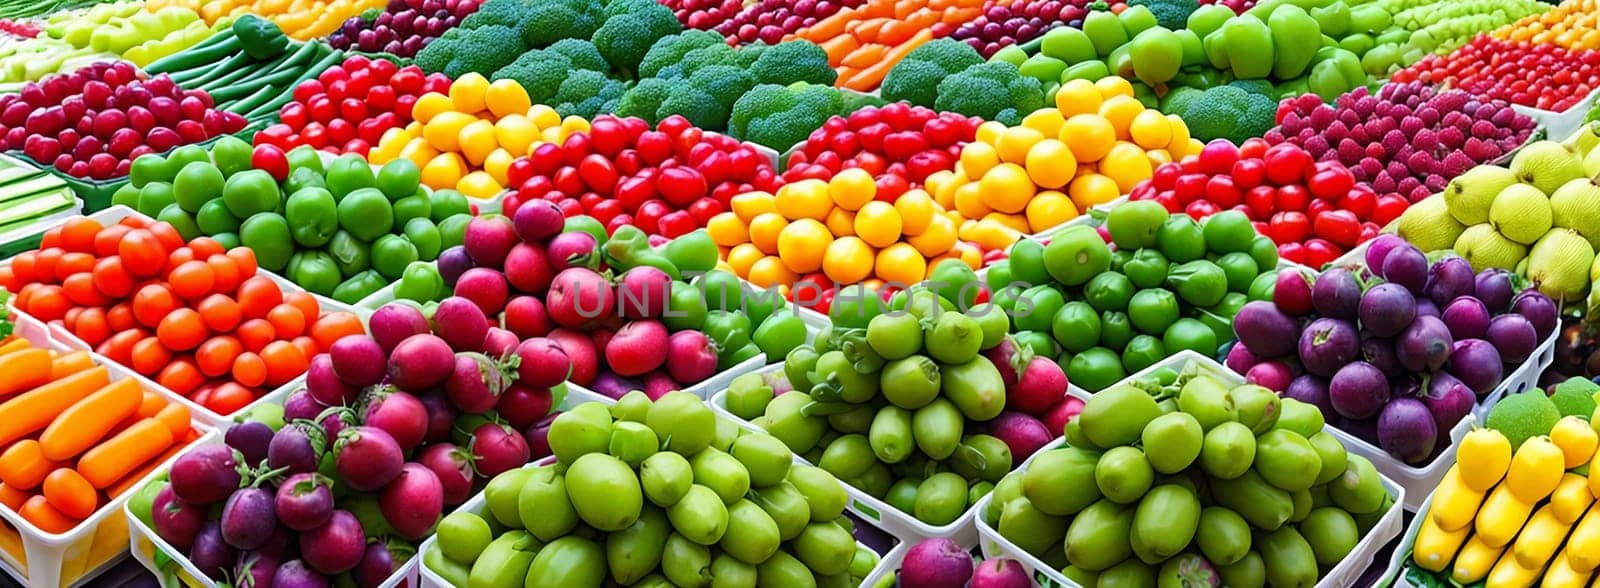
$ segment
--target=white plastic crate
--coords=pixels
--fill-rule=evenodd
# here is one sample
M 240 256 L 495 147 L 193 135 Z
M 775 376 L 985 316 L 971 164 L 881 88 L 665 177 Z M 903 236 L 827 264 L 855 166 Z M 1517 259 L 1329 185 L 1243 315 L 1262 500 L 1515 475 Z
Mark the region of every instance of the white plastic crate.
M 1410 560 L 1417 536 L 1421 527 L 1421 517 L 1426 516 L 1432 504 L 1433 497 L 1431 491 L 1422 503 L 1416 515 L 1405 529 L 1403 534 L 1390 556 L 1388 564 L 1383 573 L 1377 580 L 1378 585 L 1386 584 L 1398 588 L 1413 588 L 1412 584 L 1404 578 L 1402 572 L 1410 566 Z
M 1351 452 L 1368 458 L 1378 471 L 1384 487 L 1396 502 L 1363 537 L 1349 555 L 1320 579 L 1316 586 L 1322 588 L 1354 586 L 1381 549 L 1402 531 L 1404 505 L 1409 498 L 1408 487 L 1393 480 L 1374 457 L 1362 453 L 1353 439 L 1329 425 L 1325 425 L 1324 430 L 1330 432 Z M 1017 559 L 1041 585 L 1079 587 L 1056 570 L 1004 538 L 980 516 L 976 520 L 982 550 L 986 557 L 1006 557 Z M 1212 360 L 1192 351 L 1185 350 L 1139 372 L 1124 381 L 1147 377 L 1163 368 L 1180 372 L 1191 363 L 1199 363 L 1209 372 L 1230 385 L 1242 384 L 1244 379 Z M 992 494 L 983 498 L 973 509 L 980 513 L 992 502 Z M 1065 445 L 1059 440 L 1042 451 Z M 1468 416 L 1463 425 L 1472 421 Z M 1456 427 L 1464 434 L 1464 427 Z
M 83 586 L 122 560 L 126 553 L 130 533 L 124 517 L 118 515 L 130 497 L 159 471 L 170 467 L 174 454 L 121 495 L 103 504 L 89 517 L 67 532 L 58 534 L 43 531 L 9 508 L 0 507 L 0 569 L 27 586 Z M 19 317 L 15 324 L 15 335 L 28 340 L 36 346 L 59 351 L 70 349 L 51 339 L 43 324 L 28 317 Z M 132 372 L 95 355 L 94 362 L 107 368 L 112 382 L 135 376 Z M 213 434 L 201 423 L 191 420 L 191 427 L 204 435 Z
M 1574 133 L 1582 124 L 1588 112 L 1600 98 L 1600 89 L 1596 89 L 1575 105 L 1565 111 L 1560 112 L 1548 111 L 1520 105 L 1511 105 L 1517 113 L 1526 115 L 1532 118 L 1547 132 L 1549 137 L 1567 137 Z

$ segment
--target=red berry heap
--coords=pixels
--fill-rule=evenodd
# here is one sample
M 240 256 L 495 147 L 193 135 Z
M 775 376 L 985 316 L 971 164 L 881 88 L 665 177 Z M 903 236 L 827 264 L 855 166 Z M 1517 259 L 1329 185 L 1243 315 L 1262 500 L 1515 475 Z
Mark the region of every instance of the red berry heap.
M 865 0 L 763 0 L 748 6 L 730 18 L 710 27 L 714 31 L 728 37 L 730 42 L 745 44 L 759 41 L 772 45 L 782 41 L 784 36 L 835 14 L 842 8 L 853 8 L 862 5 Z M 685 3 L 689 0 L 678 0 Z
M 743 0 L 659 0 L 659 3 L 671 9 L 677 18 L 685 27 L 700 30 L 711 30 L 737 16 L 744 8 Z
M 335 48 L 368 52 L 384 52 L 403 57 L 413 57 L 423 47 L 476 11 L 480 3 L 476 0 L 390 0 L 385 10 L 368 19 L 365 15 L 349 18 L 326 41 Z
M 882 107 L 866 107 L 852 113 L 847 117 L 834 116 L 789 154 L 784 179 L 790 182 L 808 178 L 827 180 L 843 169 L 863 168 L 876 178 L 878 197 L 891 199 L 921 183 L 934 172 L 953 169 L 963 146 L 974 139 L 977 127 L 983 121 L 953 113 L 940 113 L 921 106 L 908 106 L 904 103 L 892 103 Z
M 539 198 L 556 202 L 566 216 L 588 215 L 602 222 L 610 233 L 624 225 L 634 225 L 651 235 L 674 238 L 704 226 L 713 216 L 729 209 L 732 197 L 750 191 L 772 192 L 785 183 L 768 159 L 752 147 L 727 136 L 693 127 L 684 117 L 675 115 L 662 120 L 653 131 L 643 119 L 602 115 L 593 120 L 589 132 L 571 134 L 563 144 L 546 143 L 536 147 L 531 156 L 515 160 L 507 171 L 510 184 L 519 188 L 504 198 L 501 212 L 511 217 L 523 203 Z
M 1312 154 L 1298 145 L 1287 143 L 1270 146 L 1262 139 L 1249 139 L 1239 148 L 1220 138 L 1207 144 L 1198 156 L 1159 166 L 1151 179 L 1140 183 L 1129 196 L 1134 200 L 1155 200 L 1173 212 L 1184 211 L 1198 220 L 1229 209 L 1244 212 L 1254 223 L 1257 231 L 1274 240 L 1283 259 L 1318 269 L 1353 247 L 1376 236 L 1380 228 L 1399 216 L 1409 203 L 1397 195 L 1378 196 L 1370 187 L 1358 184 L 1352 171 L 1337 161 L 1316 161 Z
M 20 150 L 38 162 L 78 178 L 106 179 L 127 176 L 133 159 L 149 153 L 163 153 L 180 145 L 202 142 L 218 135 L 237 132 L 246 127 L 246 120 L 238 114 L 214 109 L 212 97 L 202 90 L 182 90 L 165 74 L 149 77 L 127 62 L 100 62 L 67 74 L 56 74 L 24 85 L 19 93 L 0 96 L 0 132 L 5 150 Z
M 1019 0 L 1008 3 L 986 0 L 983 14 L 972 21 L 959 26 L 952 32 L 951 37 L 964 42 L 976 49 L 985 59 L 1007 46 L 1024 43 L 1040 36 L 1050 28 L 1064 24 L 1081 27 L 1082 19 L 1087 15 L 1086 2 L 1074 0 Z
M 1307 149 L 1318 161 L 1337 161 L 1350 168 L 1357 180 L 1380 194 L 1398 194 L 1414 202 L 1443 190 L 1448 181 L 1475 166 L 1494 161 L 1525 143 L 1537 124 L 1529 117 L 1518 113 L 1501 100 L 1482 101 L 1463 91 L 1437 91 L 1425 83 L 1386 84 L 1375 97 L 1363 87 L 1339 97 L 1332 106 L 1309 94 L 1280 104 L 1277 116 L 1279 126 L 1264 135 L 1269 144 L 1289 142 Z
M 419 67 L 411 65 L 399 69 L 392 61 L 355 55 L 322 72 L 318 77 L 301 83 L 294 90 L 292 100 L 279 109 L 280 121 L 256 133 L 253 143 L 274 145 L 286 151 L 302 144 L 333 153 L 357 153 L 365 156 L 387 131 L 412 123 L 412 108 L 418 97 L 428 92 L 447 92 L 451 81 L 442 74 L 424 75 Z
M 1578 104 L 1600 85 L 1600 51 L 1571 51 L 1557 45 L 1507 41 L 1480 35 L 1448 56 L 1430 55 L 1408 68 L 1395 73 L 1391 82 L 1421 81 L 1431 84 L 1442 84 L 1477 95 L 1549 111 L 1565 111 Z
M 21 20 L 16 20 L 0 18 L 0 32 L 23 38 L 35 38 L 43 31 L 36 24 Z

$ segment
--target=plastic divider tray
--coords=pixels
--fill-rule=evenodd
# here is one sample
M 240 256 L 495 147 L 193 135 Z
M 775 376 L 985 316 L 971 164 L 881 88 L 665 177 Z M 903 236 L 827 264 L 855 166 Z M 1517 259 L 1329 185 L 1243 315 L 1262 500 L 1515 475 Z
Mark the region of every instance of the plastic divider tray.
M 1381 549 L 1401 533 L 1403 523 L 1403 505 L 1409 498 L 1408 488 L 1389 478 L 1379 467 L 1380 477 L 1384 487 L 1396 500 L 1345 558 L 1318 581 L 1317 588 L 1330 588 L 1354 586 Z M 1006 539 L 993 527 L 977 516 L 976 524 L 980 538 L 980 547 L 986 557 L 1005 557 L 1018 560 L 1040 586 L 1054 586 L 1077 587 L 1081 586 L 1064 577 L 1059 572 Z M 1133 377 L 1142 377 L 1162 368 L 1180 370 L 1191 363 L 1197 362 L 1232 386 L 1243 383 L 1243 379 L 1220 365 L 1192 351 L 1182 351 L 1138 373 Z M 1334 434 L 1349 451 L 1361 454 L 1340 431 L 1325 425 L 1324 430 Z M 992 494 L 981 499 L 973 509 L 980 513 L 992 503 Z M 1039 451 L 1045 451 L 1065 445 L 1061 439 Z M 1029 463 L 1024 463 L 1022 469 L 1026 469 Z

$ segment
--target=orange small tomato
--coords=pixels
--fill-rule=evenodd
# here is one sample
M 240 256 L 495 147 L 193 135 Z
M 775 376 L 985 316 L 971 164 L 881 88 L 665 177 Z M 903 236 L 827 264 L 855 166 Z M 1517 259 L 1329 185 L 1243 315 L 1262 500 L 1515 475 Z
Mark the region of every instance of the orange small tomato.
M 208 259 L 214 255 L 221 255 L 227 252 L 220 243 L 208 236 L 201 236 L 193 239 L 188 243 L 188 247 L 194 251 L 196 259 Z
M 93 275 L 88 271 L 71 274 L 63 282 L 62 289 L 65 295 L 75 304 L 82 306 L 103 306 L 111 303 L 112 299 L 106 296 L 97 289 L 93 282 Z
M 104 227 L 96 220 L 86 217 L 75 217 L 66 221 L 60 228 L 60 246 L 67 251 L 89 253 L 94 251 L 94 240 L 96 236 Z
M 276 335 L 275 329 L 271 323 L 265 319 L 250 319 L 239 325 L 234 333 L 246 350 L 253 352 L 258 352 L 275 339 Z
M 91 271 L 93 275 L 95 287 L 104 295 L 114 298 L 122 298 L 128 295 L 133 289 L 135 278 L 123 267 L 120 257 L 114 255 L 97 260 Z
M 94 252 L 97 257 L 103 258 L 117 254 L 121 240 L 133 228 L 123 224 L 116 224 L 102 230 L 95 236 L 94 245 Z
M 207 327 L 216 332 L 231 332 L 243 320 L 239 305 L 231 298 L 223 294 L 213 294 L 200 301 L 196 307 Z
M 290 339 L 303 333 L 306 325 L 306 317 L 300 309 L 286 302 L 275 307 L 267 313 L 267 319 L 273 326 L 278 339 Z
M 201 373 L 194 363 L 186 359 L 179 359 L 174 361 L 161 371 L 156 378 L 157 383 L 177 393 L 187 395 L 204 383 L 205 375 Z
M 122 259 L 124 264 L 133 275 L 141 277 L 150 277 L 158 275 L 166 264 L 168 254 L 157 237 L 146 229 L 133 229 L 123 237 L 117 248 L 117 253 Z
M 258 398 L 258 394 L 251 389 L 232 382 L 227 382 L 216 387 L 201 405 L 221 415 L 229 415 L 243 408 Z
M 96 347 L 95 352 L 119 364 L 128 365 L 132 364 L 133 349 L 136 344 L 145 339 L 146 334 L 143 330 L 136 328 L 130 328 L 118 332 Z
M 56 227 L 45 231 L 41 236 L 40 248 L 52 248 L 61 246 L 61 227 Z
M 318 354 L 321 350 L 312 337 L 303 335 L 295 338 L 290 342 L 301 351 L 308 360 Z
M 143 217 L 133 216 L 128 216 L 119 221 L 120 225 L 126 226 L 131 229 L 146 228 L 150 226 L 151 222 L 147 219 Z
M 251 352 L 244 352 L 237 357 L 232 367 L 231 374 L 235 382 L 245 386 L 253 387 L 258 386 L 266 382 L 268 374 L 268 366 L 261 356 Z
M 166 315 L 182 306 L 168 287 L 160 284 L 152 284 L 140 288 L 135 294 L 132 305 L 132 309 L 135 317 L 141 325 L 148 327 L 156 327 Z
M 235 337 L 224 335 L 213 337 L 200 345 L 195 352 L 196 366 L 203 375 L 214 377 L 219 377 L 229 372 L 238 356 L 244 352 L 244 347 Z
M 112 329 L 108 322 L 106 311 L 96 307 L 84 308 L 78 316 L 71 330 L 81 339 L 90 346 L 97 346 L 111 336 Z
M 146 337 L 133 345 L 131 358 L 129 364 L 135 371 L 148 377 L 155 376 L 171 361 L 172 356 L 169 350 L 165 348 L 157 337 Z
M 58 279 L 65 280 L 68 276 L 81 272 L 88 272 L 92 270 L 96 262 L 96 258 L 92 254 L 80 252 L 68 252 L 63 254 L 56 264 L 55 271 Z
M 275 307 L 283 303 L 283 295 L 279 287 L 269 279 L 263 276 L 255 276 L 244 280 L 239 286 L 237 300 L 241 307 L 242 316 L 248 319 L 263 318 Z
M 359 335 L 365 332 L 359 317 L 349 311 L 338 311 L 325 314 L 318 318 L 311 326 L 310 333 L 319 349 L 328 349 L 339 339 L 348 335 Z
M 299 309 L 308 323 L 314 321 L 322 312 L 319 304 L 316 299 L 312 294 L 305 292 L 291 292 L 284 294 L 284 303 L 289 304 Z
M 12 258 L 10 268 L 16 281 L 20 284 L 24 284 L 33 283 L 37 281 L 35 267 L 36 251 L 28 251 L 19 254 Z
M 176 266 L 167 274 L 167 280 L 175 294 L 187 300 L 199 299 L 212 293 L 214 285 L 214 272 L 206 261 L 190 260 Z
M 35 257 L 34 264 L 34 271 L 37 280 L 44 283 L 59 283 L 60 278 L 56 274 L 56 266 L 65 252 L 58 248 L 48 248 L 39 250 Z
M 150 225 L 148 229 L 159 241 L 163 247 L 169 251 L 185 246 L 185 244 L 180 232 L 172 225 L 166 222 L 157 222 Z
M 260 353 L 260 357 L 264 361 L 267 375 L 266 382 L 269 386 L 277 386 L 287 382 L 305 372 L 309 360 L 299 348 L 287 341 L 274 341 L 266 346 Z
M 236 247 L 226 252 L 227 256 L 235 260 L 239 267 L 241 277 L 248 279 L 255 276 L 258 268 L 258 264 L 254 252 L 248 248 L 242 247 Z
M 27 300 L 26 312 L 45 322 L 61 319 L 71 307 L 72 303 L 63 291 L 62 287 L 53 285 L 43 285 L 35 288 Z
M 190 249 L 186 247 L 181 247 L 170 252 L 167 259 L 167 267 L 175 267 L 189 261 L 196 259 L 194 252 Z
M 137 323 L 133 314 L 131 304 L 127 302 L 121 302 L 109 308 L 106 312 L 106 320 L 112 331 L 121 331 L 136 327 Z
M 180 308 L 166 315 L 160 322 L 156 332 L 158 340 L 168 349 L 176 351 L 185 351 L 197 347 L 210 333 L 198 311 L 186 308 Z
M 219 253 L 210 256 L 205 260 L 213 275 L 213 291 L 231 295 L 236 292 L 242 279 L 237 263 L 232 259 L 223 254 Z

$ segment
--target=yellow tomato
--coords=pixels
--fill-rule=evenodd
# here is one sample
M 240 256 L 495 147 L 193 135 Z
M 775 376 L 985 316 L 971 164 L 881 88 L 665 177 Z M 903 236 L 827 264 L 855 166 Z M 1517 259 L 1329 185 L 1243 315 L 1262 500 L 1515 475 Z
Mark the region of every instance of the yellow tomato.
M 1028 233 L 1039 233 L 1068 221 L 1078 216 L 1079 212 L 1077 208 L 1067 196 L 1061 192 L 1052 190 L 1039 192 L 1029 203 L 1026 212 L 1029 228 Z
M 561 122 L 560 127 L 562 131 L 562 139 L 571 134 L 577 132 L 587 132 L 591 129 L 589 121 L 576 115 L 572 115 L 564 118 Z
M 1118 142 L 1100 164 L 1101 173 L 1115 181 L 1121 194 L 1129 193 L 1140 181 L 1150 178 L 1153 173 L 1150 160 L 1138 146 L 1127 142 Z
M 437 92 L 428 92 L 417 99 L 412 108 L 412 115 L 415 122 L 425 124 L 431 121 L 436 115 L 454 110 L 453 103 L 449 97 Z
M 1014 164 L 1019 164 L 1025 161 L 1027 154 L 1032 147 L 1046 136 L 1036 129 L 1022 126 L 1008 128 L 1000 137 L 995 149 L 1001 161 Z M 969 173 L 973 173 L 969 167 Z
M 954 209 L 955 192 L 963 185 L 970 183 L 970 179 L 961 172 L 961 165 L 957 163 L 957 171 L 952 173 L 951 178 L 947 181 L 941 182 L 936 189 L 929 185 L 928 192 L 939 205 L 946 209 Z
M 1188 150 L 1190 138 L 1190 133 L 1185 122 L 1181 118 L 1174 115 L 1167 115 L 1171 137 L 1168 144 L 1165 148 L 1175 159 L 1180 159 L 1184 156 L 1189 154 Z
M 1131 123 L 1130 134 L 1135 144 L 1147 150 L 1164 148 L 1172 141 L 1172 127 L 1166 116 L 1155 110 L 1144 110 L 1135 116 Z
M 492 151 L 499 147 L 496 137 L 494 125 L 486 120 L 479 119 L 471 122 L 462 128 L 459 132 L 457 140 L 461 152 L 470 165 L 479 167 Z
M 749 269 L 749 274 L 747 278 L 751 283 L 760 288 L 768 288 L 791 284 L 798 279 L 798 275 L 785 266 L 784 262 L 777 257 L 767 256 L 755 261 Z
M 875 260 L 875 275 L 887 282 L 909 285 L 923 281 L 927 275 L 927 261 L 918 249 L 907 243 L 896 243 L 879 251 Z
M 529 108 L 526 117 L 532 121 L 538 128 L 543 129 L 558 127 L 562 124 L 562 119 L 558 112 L 551 106 L 540 104 L 536 104 Z
M 1159 166 L 1173 161 L 1171 155 L 1164 149 L 1149 150 L 1145 152 L 1146 156 L 1150 163 L 1152 170 Z
M 731 207 L 733 212 L 742 220 L 749 223 L 762 213 L 776 212 L 774 196 L 766 192 L 757 191 L 736 195 L 731 200 Z
M 461 130 L 470 124 L 478 120 L 472 115 L 452 111 L 440 113 L 424 125 L 423 136 L 431 146 L 440 151 L 454 152 L 460 150 L 459 137 Z
M 536 125 L 528 118 L 520 114 L 512 114 L 502 117 L 494 123 L 494 136 L 499 145 L 509 152 L 520 155 L 530 154 L 534 143 L 538 140 L 540 132 Z
M 1107 119 L 1097 114 L 1078 114 L 1067 119 L 1060 132 L 1059 140 L 1067 145 L 1079 163 L 1098 161 L 1108 153 L 1116 140 L 1116 130 Z
M 1116 75 L 1112 75 L 1096 81 L 1094 84 L 1099 91 L 1103 99 L 1108 101 L 1115 97 L 1119 97 L 1133 98 L 1135 94 L 1134 90 L 1130 82 L 1126 79 Z
M 488 199 L 499 193 L 504 188 L 486 172 L 481 170 L 471 172 L 462 177 L 457 184 L 457 190 L 466 196 L 477 198 Z
M 1115 181 L 1110 178 L 1100 174 L 1091 174 L 1074 179 L 1068 189 L 1068 195 L 1079 210 L 1087 210 L 1093 206 L 1107 203 L 1121 196 L 1120 192 Z
M 468 114 L 474 114 L 485 109 L 485 95 L 489 87 L 489 81 L 483 75 L 476 72 L 469 72 L 453 80 L 449 88 L 449 96 L 456 111 Z
M 1142 104 L 1130 96 L 1117 95 L 1109 98 L 1102 104 L 1099 114 L 1107 120 L 1112 126 L 1118 139 L 1125 140 L 1131 138 L 1130 130 L 1133 119 L 1140 113 L 1145 110 Z
M 857 213 L 846 210 L 843 208 L 836 207 L 827 216 L 825 223 L 831 233 L 837 237 L 855 235 L 855 230 L 854 225 Z
M 452 152 L 445 152 L 434 156 L 420 171 L 420 180 L 434 189 L 456 189 L 460 180 L 467 172 L 466 167 L 459 154 Z
M 419 168 L 423 168 L 441 153 L 428 144 L 426 140 L 419 138 L 410 139 L 400 150 L 398 157 L 408 159 L 417 164 Z
M 919 235 L 908 237 L 906 241 L 924 256 L 932 257 L 947 252 L 957 241 L 957 227 L 956 222 L 946 215 L 934 215 L 926 230 Z
M 1007 127 L 1002 123 L 995 121 L 986 121 L 978 126 L 975 132 L 975 141 L 985 143 L 992 145 L 996 144 L 1000 135 L 1004 132 Z
M 856 284 L 869 277 L 873 272 L 875 255 L 874 250 L 858 237 L 848 236 L 834 240 L 828 247 L 824 257 L 822 270 L 829 279 L 842 284 Z
M 773 212 L 759 214 L 750 223 L 750 241 L 754 244 L 765 254 L 774 255 L 778 253 L 778 241 L 780 233 L 787 227 L 788 221 L 780 214 Z
M 742 243 L 732 247 L 726 255 L 728 264 L 734 273 L 742 277 L 748 277 L 750 268 L 758 260 L 765 257 L 764 253 L 752 243 Z
M 895 201 L 894 206 L 899 215 L 902 225 L 902 232 L 907 235 L 916 235 L 922 233 L 931 221 L 936 211 L 937 205 L 927 192 L 922 190 L 910 190 Z
M 901 237 L 902 221 L 894 205 L 880 201 L 869 202 L 856 214 L 854 224 L 855 234 L 868 244 L 877 247 L 886 247 L 898 241 Z
M 520 116 L 526 113 L 531 106 L 531 100 L 526 90 L 516 81 L 508 78 L 493 81 L 487 88 L 484 95 L 484 102 L 489 111 L 496 117 L 505 117 L 514 114 Z
M 820 270 L 825 252 L 833 240 L 832 236 L 820 221 L 808 218 L 802 218 L 790 223 L 780 232 L 777 243 L 779 256 L 790 270 L 802 274 Z
M 1025 216 L 1018 214 L 1010 214 L 995 212 L 984 217 L 980 222 L 987 222 L 997 224 L 1008 228 L 1019 233 L 1026 233 L 1030 232 L 1030 226 Z
M 1037 189 L 1027 170 L 1015 163 L 1006 162 L 993 168 L 980 179 L 978 190 L 982 197 L 982 202 L 991 209 L 1006 213 L 1022 212 Z M 968 214 L 964 209 L 962 214 L 970 218 L 980 218 L 984 215 Z
M 807 218 L 819 221 L 826 219 L 834 204 L 829 194 L 828 183 L 815 179 L 805 179 L 785 186 L 780 189 L 775 199 L 776 210 L 790 221 Z
M 999 153 L 994 146 L 983 142 L 972 142 L 963 147 L 959 160 L 962 173 L 968 177 L 979 177 L 989 169 L 1000 163 Z
M 837 173 L 828 183 L 828 194 L 837 206 L 847 211 L 856 211 L 876 197 L 876 189 L 873 177 L 866 170 L 858 168 L 850 168 Z
M 976 270 L 982 268 L 982 252 L 976 247 L 968 243 L 957 243 L 952 252 L 971 269 Z
M 1057 189 L 1066 185 L 1076 175 L 1077 163 L 1071 151 L 1065 144 L 1054 138 L 1049 138 L 1039 142 L 1028 152 L 1025 164 L 1027 174 L 1032 183 L 1044 188 Z
M 965 218 L 980 218 L 993 210 L 986 203 L 980 183 L 974 182 L 963 185 L 956 190 L 954 199 L 955 211 Z
M 498 184 L 505 186 L 510 183 L 507 175 L 509 167 L 516 158 L 503 148 L 496 148 L 486 157 L 482 165 L 484 171 L 488 173 Z
M 1082 79 L 1075 79 L 1062 84 L 1056 95 L 1056 106 L 1065 118 L 1076 115 L 1097 113 L 1103 100 L 1099 90 L 1092 81 Z
M 990 220 L 977 221 L 969 239 L 986 249 L 1003 249 L 1008 247 L 1022 236 L 1020 232 L 1010 228 L 1003 224 Z
M 708 222 L 706 227 L 709 235 L 718 246 L 734 246 L 750 242 L 750 227 L 733 212 L 722 212 L 712 217 Z
M 955 182 L 956 176 L 954 171 L 950 170 L 941 170 L 929 175 L 923 182 L 923 189 L 930 195 L 936 194 L 947 185 Z
M 1036 111 L 1023 118 L 1021 122 L 1022 126 L 1034 129 L 1039 132 L 1045 137 L 1055 137 L 1059 134 L 1060 128 L 1065 120 L 1061 110 L 1053 108 L 1045 108 Z

